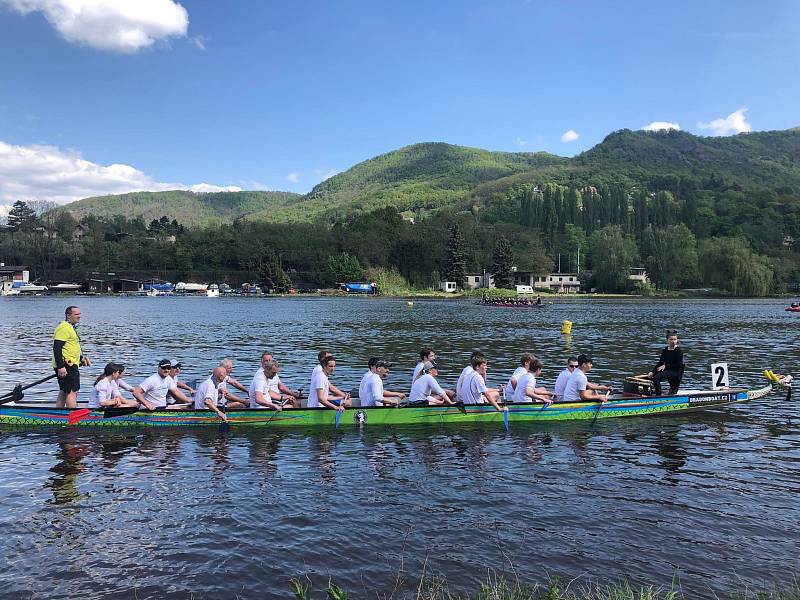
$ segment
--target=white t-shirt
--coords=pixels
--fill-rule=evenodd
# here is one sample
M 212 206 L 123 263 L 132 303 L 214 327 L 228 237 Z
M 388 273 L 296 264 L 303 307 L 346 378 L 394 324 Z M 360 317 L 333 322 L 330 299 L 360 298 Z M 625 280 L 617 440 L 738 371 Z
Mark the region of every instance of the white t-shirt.
M 269 400 L 268 395 L 269 384 L 263 369 L 262 367 L 256 372 L 248 390 L 248 395 L 250 404 L 250 408 L 268 408 L 268 407 L 258 404 L 256 400 L 256 392 L 259 392 Z
M 359 384 L 359 399 L 363 399 L 367 397 L 367 387 L 370 376 L 374 374 L 371 370 L 367 370 L 362 377 Z
M 536 380 L 533 373 L 527 372 L 518 379 L 516 389 L 512 397 L 513 401 L 518 403 L 533 402 L 532 398 L 526 394 L 526 391 L 534 391 L 536 386 Z
M 110 400 L 120 395 L 118 390 L 116 387 L 115 382 L 111 381 L 105 377 L 102 377 L 92 388 L 87 406 L 92 409 L 100 408 L 102 401 Z
M 515 390 L 511 382 L 512 379 L 517 381 L 519 384 L 520 378 L 529 371 L 525 367 L 521 366 L 516 368 L 516 369 L 509 380 L 505 388 L 505 396 L 510 399 L 514 397 Z
M 280 394 L 279 386 L 281 382 L 279 375 L 277 374 L 271 378 L 267 380 L 269 391 L 274 392 L 272 393 Z
M 456 397 L 458 402 L 463 402 L 463 386 L 465 382 L 468 375 L 474 372 L 474 370 L 471 365 L 467 365 L 462 371 L 458 379 L 456 386 Z
M 473 370 L 466 377 L 462 384 L 463 404 L 484 404 L 483 393 L 489 391 L 482 376 L 477 371 Z
M 567 367 L 558 374 L 558 376 L 554 386 L 554 394 L 560 401 L 563 397 L 567 382 L 572 373 Z
M 415 381 L 416 381 L 418 376 L 423 369 L 424 363 L 424 361 L 419 361 L 415 367 L 412 378 L 412 386 Z
M 318 390 L 323 390 L 323 396 L 327 398 L 329 394 L 329 379 L 320 365 L 319 370 L 315 368 L 312 373 L 310 391 L 307 406 L 310 408 L 322 406 L 318 399 Z
M 429 373 L 425 373 L 415 380 L 410 392 L 409 401 L 413 402 L 420 401 L 426 401 L 429 396 L 433 395 L 444 396 L 445 393 L 434 377 Z
M 580 391 L 586 391 L 588 381 L 586 376 L 582 370 L 577 368 L 570 376 L 565 387 L 563 401 L 576 402 L 582 401 Z
M 153 404 L 158 408 L 164 408 L 167 404 L 167 394 L 172 386 L 173 381 L 169 376 L 161 377 L 158 373 L 154 373 L 138 385 L 144 393 L 144 398 L 149 402 Z
M 208 379 L 204 380 L 196 390 L 194 397 L 194 409 L 208 409 L 205 403 L 206 399 L 211 399 L 215 405 L 218 401 L 218 386 L 216 381 L 213 376 Z
M 376 373 L 370 373 L 370 377 L 367 377 L 365 381 L 365 393 L 362 397 L 360 393 L 360 402 L 361 406 L 383 406 L 383 392 L 384 394 L 383 382 L 380 376 Z

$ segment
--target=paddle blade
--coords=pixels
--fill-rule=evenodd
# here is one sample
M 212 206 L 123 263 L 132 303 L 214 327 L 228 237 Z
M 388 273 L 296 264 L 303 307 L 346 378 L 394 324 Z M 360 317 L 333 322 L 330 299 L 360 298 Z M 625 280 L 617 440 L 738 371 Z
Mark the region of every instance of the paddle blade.
M 503 420 L 505 429 L 508 433 L 509 429 L 508 414 L 508 410 L 507 409 L 503 411 Z
M 466 415 L 467 413 L 466 409 L 463 402 L 458 402 L 454 405 L 461 413 Z
M 91 409 L 85 408 L 71 411 L 68 417 L 68 421 L 70 425 L 75 425 L 86 417 L 91 413 Z
M 343 411 L 337 409 L 335 419 L 335 428 L 338 429 L 341 417 L 341 415 Z

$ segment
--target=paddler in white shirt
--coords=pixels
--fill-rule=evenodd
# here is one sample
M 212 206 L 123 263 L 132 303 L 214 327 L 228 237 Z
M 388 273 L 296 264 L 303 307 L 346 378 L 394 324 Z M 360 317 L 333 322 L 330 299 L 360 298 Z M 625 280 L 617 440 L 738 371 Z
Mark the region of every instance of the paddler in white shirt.
M 529 368 L 519 379 L 511 399 L 516 403 L 526 403 L 536 401 L 548 405 L 552 403 L 550 399 L 549 395 L 545 389 L 536 387 L 536 379 L 541 373 L 544 364 L 538 359 L 534 358 L 529 364 Z
M 249 405 L 249 401 L 239 397 L 229 391 L 227 386 L 231 386 L 247 394 L 249 390 L 246 388 L 235 379 L 231 375 L 234 368 L 233 361 L 229 358 L 225 358 L 219 361 L 219 366 L 224 368 L 226 372 L 226 376 L 220 384 L 219 387 L 227 403 L 227 407 L 233 409 L 247 408 Z
M 222 367 L 216 367 L 209 378 L 203 381 L 198 387 L 194 395 L 194 408 L 197 410 L 212 410 L 222 421 L 227 422 L 228 418 L 218 405 L 220 393 L 219 385 L 224 379 L 227 374 L 226 369 Z
M 189 404 L 190 400 L 184 396 L 182 392 L 174 384 L 174 380 L 170 377 L 171 367 L 170 359 L 162 359 L 158 364 L 158 371 L 143 381 L 132 390 L 132 394 L 140 404 L 145 406 L 149 410 L 162 409 L 167 408 L 167 395 L 170 394 L 177 400 L 184 404 Z
M 438 375 L 438 367 L 436 362 L 426 361 L 420 373 L 412 386 L 409 397 L 410 403 L 419 403 L 426 402 L 430 405 L 454 405 L 455 392 L 443 389 L 438 383 L 436 379 Z
M 471 354 L 469 363 L 462 371 L 457 381 L 456 388 L 456 398 L 458 402 L 465 403 L 463 399 L 463 385 L 467 378 L 473 372 L 472 362 L 477 358 L 481 358 L 486 359 L 486 356 L 480 351 L 476 350 Z
M 325 407 L 338 410 L 343 410 L 351 404 L 350 394 L 342 393 L 330 383 L 329 378 L 335 371 L 336 363 L 335 357 L 328 355 L 321 360 L 321 370 L 315 369 L 312 375 L 308 403 L 308 408 Z
M 531 363 L 535 358 L 531 353 L 526 353 L 521 356 L 520 362 L 520 366 L 517 367 L 505 387 L 504 396 L 509 399 L 513 397 L 518 382 L 522 376 L 529 372 Z
M 383 380 L 387 377 L 392 364 L 382 359 L 378 359 L 375 364 L 373 372 L 365 376 L 366 381 L 362 379 L 364 384 L 362 396 L 362 386 L 359 387 L 360 406 L 373 406 L 396 405 L 406 397 L 404 393 L 388 391 L 384 389 Z
M 486 357 L 481 355 L 473 358 L 471 362 L 472 371 L 467 374 L 462 384 L 462 393 L 459 399 L 465 404 L 484 404 L 484 399 L 489 402 L 497 411 L 501 412 L 505 409 L 498 404 L 500 394 L 500 390 L 488 388 L 486 384 L 488 365 Z
M 420 360 L 415 367 L 412 378 L 412 386 L 415 381 L 422 371 L 424 366 L 425 362 L 432 362 L 436 361 L 437 357 L 436 353 L 430 348 L 425 347 L 421 349 L 419 354 Z

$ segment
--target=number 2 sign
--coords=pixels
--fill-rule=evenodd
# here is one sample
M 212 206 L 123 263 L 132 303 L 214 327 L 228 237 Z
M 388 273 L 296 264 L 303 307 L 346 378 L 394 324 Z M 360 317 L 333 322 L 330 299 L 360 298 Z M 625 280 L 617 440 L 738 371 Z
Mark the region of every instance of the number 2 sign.
M 727 363 L 714 363 L 711 365 L 712 385 L 712 389 L 717 390 L 729 387 L 728 367 Z

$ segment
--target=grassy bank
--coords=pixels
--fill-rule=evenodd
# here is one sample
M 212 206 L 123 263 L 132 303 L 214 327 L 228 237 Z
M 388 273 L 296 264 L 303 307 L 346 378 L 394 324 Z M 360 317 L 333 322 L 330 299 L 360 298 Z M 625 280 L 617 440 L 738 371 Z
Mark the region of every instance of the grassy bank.
M 635 586 L 626 581 L 605 584 L 580 582 L 576 580 L 565 582 L 555 579 L 544 585 L 537 584 L 529 585 L 516 581 L 512 582 L 491 576 L 472 593 L 467 595 L 452 593 L 445 579 L 426 577 L 419 582 L 414 596 L 415 600 L 692 600 L 692 595 L 683 592 L 677 582 L 668 588 L 649 585 Z M 745 587 L 723 595 L 713 595 L 718 600 L 800 600 L 800 581 L 795 575 L 787 585 L 755 590 Z M 325 590 L 314 590 L 307 579 L 292 579 L 290 583 L 291 593 L 287 596 L 296 600 L 311 600 L 315 598 L 325 598 L 329 600 L 344 600 L 364 597 L 364 591 L 351 595 L 332 581 Z M 389 600 L 409 595 L 396 596 L 397 590 L 383 592 L 376 590 L 367 596 Z

